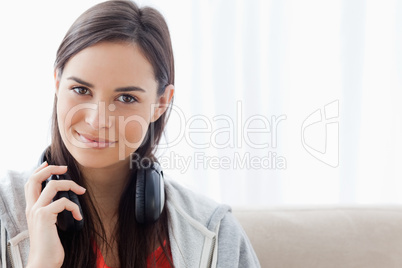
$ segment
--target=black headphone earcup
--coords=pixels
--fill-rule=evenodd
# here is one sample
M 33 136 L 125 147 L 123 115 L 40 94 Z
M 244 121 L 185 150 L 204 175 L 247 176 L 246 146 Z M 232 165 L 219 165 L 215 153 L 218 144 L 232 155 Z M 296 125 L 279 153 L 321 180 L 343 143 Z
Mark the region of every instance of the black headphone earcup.
M 72 212 L 67 210 L 63 210 L 62 212 L 58 214 L 57 219 L 57 226 L 63 231 L 78 231 L 82 230 L 84 223 L 84 219 L 79 221 L 73 218 Z M 53 202 L 61 198 L 66 198 L 74 203 L 79 207 L 81 215 L 83 215 L 82 209 L 77 194 L 71 191 L 58 191 L 53 199 Z M 62 175 L 52 175 L 51 180 L 72 180 L 68 173 L 66 173 Z
M 136 186 L 135 207 L 135 214 L 137 222 L 142 224 L 145 223 L 145 174 L 144 170 L 140 169 L 138 171 L 137 169 L 136 182 Z
M 150 167 L 145 169 L 138 169 L 136 179 L 136 189 L 135 212 L 137 222 L 142 224 L 147 223 L 152 223 L 156 221 L 160 216 L 163 210 L 165 200 L 164 191 L 164 183 L 163 174 L 160 167 L 158 163 L 154 162 L 156 163 L 152 163 Z
M 72 228 L 74 225 L 74 220 L 70 211 L 64 210 L 58 214 L 57 219 L 57 224 L 58 228 L 64 231 L 70 231 L 74 228 Z M 58 191 L 53 200 L 54 201 L 64 198 L 70 199 L 69 194 L 67 191 Z
M 62 212 L 58 214 L 57 219 L 57 225 L 61 230 L 70 232 L 74 231 L 78 231 L 82 229 L 83 227 L 84 220 L 83 219 L 79 221 L 74 219 L 72 214 L 73 213 L 67 210 L 63 210 Z M 61 191 L 56 194 L 54 200 L 57 200 L 64 197 L 70 200 L 76 204 L 77 204 L 80 209 L 81 216 L 82 214 L 82 210 L 79 202 L 78 197 L 74 192 L 70 191 Z
M 70 216 L 70 219 L 73 219 L 73 223 L 72 226 L 74 226 L 74 230 L 77 231 L 82 230 L 84 223 L 84 219 L 82 219 L 79 221 L 73 218 L 72 213 L 69 211 L 64 210 L 65 212 L 69 212 Z M 80 212 L 81 215 L 83 215 L 83 213 L 79 200 L 78 196 L 72 191 L 68 191 L 67 194 L 68 192 L 69 199 L 73 202 L 78 205 Z

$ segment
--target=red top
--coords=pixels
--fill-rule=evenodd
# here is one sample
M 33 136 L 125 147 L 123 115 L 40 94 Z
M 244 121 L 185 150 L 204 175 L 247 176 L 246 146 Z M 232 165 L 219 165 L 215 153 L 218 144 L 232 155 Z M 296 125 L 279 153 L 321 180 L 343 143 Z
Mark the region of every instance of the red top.
M 171 267 L 165 255 L 164 255 L 162 247 L 160 245 L 147 259 L 147 267 L 166 268 L 171 268 Z M 94 241 L 94 248 L 96 248 L 97 253 L 99 257 L 98 256 L 96 267 L 99 268 L 111 268 L 106 265 L 103 257 L 98 247 Z M 168 248 L 168 252 L 171 259 L 172 259 L 170 248 Z M 155 260 L 156 260 L 155 266 L 153 265 Z M 166 243 L 166 241 L 164 241 L 164 246 Z

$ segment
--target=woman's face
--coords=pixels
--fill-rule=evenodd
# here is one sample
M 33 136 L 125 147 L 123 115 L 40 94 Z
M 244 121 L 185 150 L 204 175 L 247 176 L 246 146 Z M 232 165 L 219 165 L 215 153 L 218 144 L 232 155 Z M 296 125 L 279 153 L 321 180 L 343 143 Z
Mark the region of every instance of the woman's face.
M 163 96 L 157 97 L 157 84 L 152 66 L 143 55 L 139 48 L 135 44 L 103 42 L 92 46 L 81 51 L 69 60 L 65 66 L 60 80 L 56 80 L 57 108 L 58 124 L 61 136 L 68 150 L 81 166 L 95 168 L 108 167 L 122 160 L 127 160 L 130 154 L 140 146 L 144 138 L 150 122 L 156 121 L 165 110 L 173 95 L 173 86 L 168 86 Z

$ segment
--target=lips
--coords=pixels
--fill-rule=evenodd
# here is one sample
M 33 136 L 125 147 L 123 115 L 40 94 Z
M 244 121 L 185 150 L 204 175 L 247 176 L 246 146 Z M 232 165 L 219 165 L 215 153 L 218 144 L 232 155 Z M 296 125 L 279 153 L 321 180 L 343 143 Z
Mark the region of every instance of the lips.
M 109 147 L 115 144 L 117 142 L 115 141 L 110 141 L 110 140 L 92 136 L 92 135 L 76 132 L 80 141 L 84 143 L 88 146 L 94 148 L 102 148 Z

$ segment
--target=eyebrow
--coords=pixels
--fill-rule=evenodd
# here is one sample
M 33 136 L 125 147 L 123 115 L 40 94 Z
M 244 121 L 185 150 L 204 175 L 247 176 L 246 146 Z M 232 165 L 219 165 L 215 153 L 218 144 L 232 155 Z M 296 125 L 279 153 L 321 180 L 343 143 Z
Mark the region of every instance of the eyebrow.
M 114 91 L 117 92 L 126 92 L 135 91 L 146 92 L 143 88 L 135 86 L 129 86 L 125 87 L 120 87 L 115 89 Z M 72 77 L 68 77 L 67 80 L 72 80 L 78 83 L 88 87 L 94 87 L 94 85 L 81 79 L 74 76 L 70 76 Z

